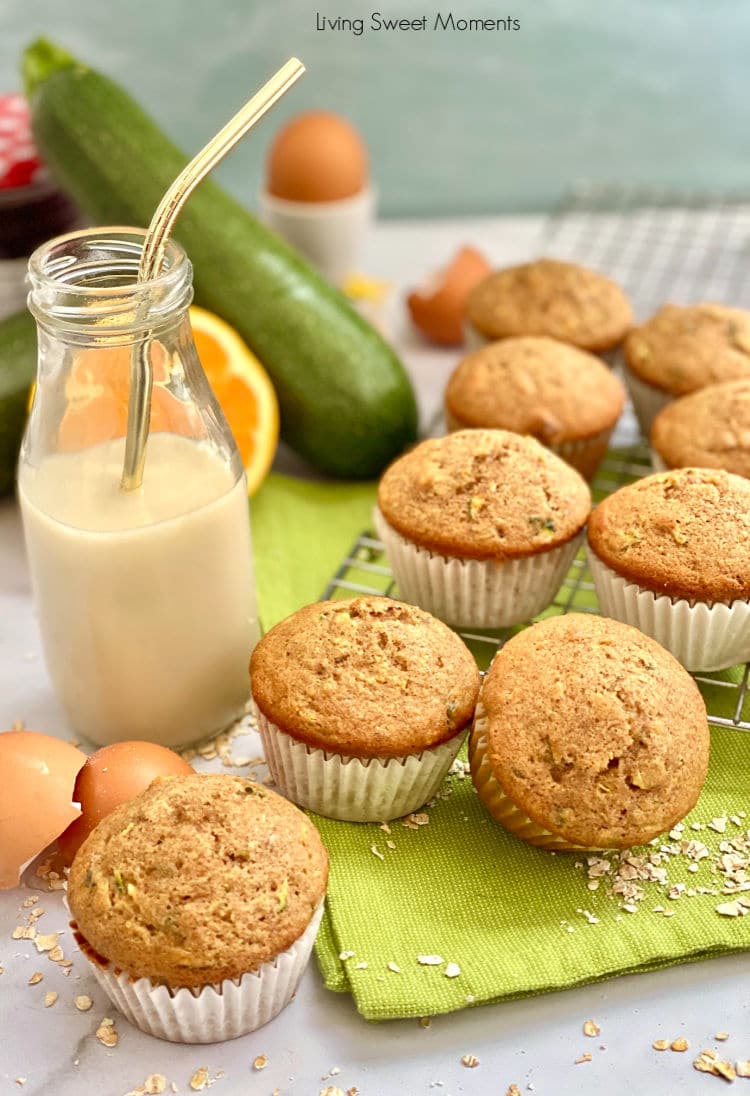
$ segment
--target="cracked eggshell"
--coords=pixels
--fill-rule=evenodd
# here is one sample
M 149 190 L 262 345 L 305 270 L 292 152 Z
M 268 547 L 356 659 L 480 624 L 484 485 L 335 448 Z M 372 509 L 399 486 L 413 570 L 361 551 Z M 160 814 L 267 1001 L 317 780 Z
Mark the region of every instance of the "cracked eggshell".
M 0 889 L 8 889 L 16 886 L 25 867 L 66 829 L 81 814 L 74 802 L 74 787 L 77 775 L 87 759 L 84 753 L 62 740 L 35 731 L 7 731 L 0 734 L 0 773 L 2 777 L 2 791 L 0 795 Z

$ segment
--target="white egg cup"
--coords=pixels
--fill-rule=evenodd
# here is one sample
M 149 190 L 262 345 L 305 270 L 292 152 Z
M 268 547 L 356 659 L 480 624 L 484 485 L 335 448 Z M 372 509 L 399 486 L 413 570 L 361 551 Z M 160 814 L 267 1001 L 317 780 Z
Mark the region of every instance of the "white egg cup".
M 259 193 L 259 207 L 261 220 L 294 247 L 331 282 L 338 285 L 356 268 L 370 225 L 374 219 L 377 195 L 374 187 L 368 185 L 358 194 L 350 198 L 327 202 L 299 202 L 278 198 L 264 190 Z

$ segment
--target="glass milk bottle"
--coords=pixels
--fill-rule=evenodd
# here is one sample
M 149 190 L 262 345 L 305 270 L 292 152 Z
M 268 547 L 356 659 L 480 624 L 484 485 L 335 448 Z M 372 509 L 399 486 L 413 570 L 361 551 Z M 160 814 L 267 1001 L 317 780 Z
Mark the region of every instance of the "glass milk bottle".
M 192 296 L 192 267 L 180 246 L 169 242 L 160 276 L 135 284 L 145 233 L 118 228 L 86 230 L 55 239 L 35 251 L 29 262 L 29 306 L 38 324 L 39 358 L 35 396 L 20 455 L 18 489 L 35 601 L 49 675 L 75 733 L 99 744 L 140 738 L 175 747 L 219 732 L 240 715 L 249 697 L 248 660 L 258 634 L 245 475 L 236 445 L 199 362 L 187 312 Z M 132 492 L 121 489 L 132 349 L 146 343 L 154 374 L 143 485 Z

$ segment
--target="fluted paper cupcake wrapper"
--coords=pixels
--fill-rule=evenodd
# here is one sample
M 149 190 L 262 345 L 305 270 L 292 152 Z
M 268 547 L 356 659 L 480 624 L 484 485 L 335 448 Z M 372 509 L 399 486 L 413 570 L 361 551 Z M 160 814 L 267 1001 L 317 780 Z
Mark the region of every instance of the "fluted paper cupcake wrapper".
M 606 564 L 587 545 L 587 556 L 601 610 L 604 615 L 636 627 L 666 648 L 688 670 L 710 672 L 728 668 L 750 659 L 750 600 L 737 600 L 731 603 L 690 601 L 657 594 L 622 577 Z
M 580 472 L 586 479 L 590 480 L 606 454 L 609 440 L 614 429 L 614 425 L 608 429 L 587 438 L 572 440 L 553 444 L 537 439 L 547 448 Z M 445 414 L 445 425 L 448 433 L 469 428 L 446 409 Z
M 413 603 L 449 624 L 464 627 L 498 629 L 529 621 L 552 602 L 570 567 L 580 544 L 582 533 L 562 545 L 526 557 L 502 561 L 453 558 L 433 553 L 404 538 L 389 525 L 377 508 L 374 513 L 374 521 L 403 600 Z
M 259 1028 L 271 1020 L 288 1004 L 295 992 L 309 959 L 323 912 L 322 901 L 305 931 L 292 946 L 271 961 L 235 980 L 227 979 L 216 985 L 209 985 L 196 990 L 183 987 L 173 990 L 144 978 L 134 980 L 124 973 L 115 973 L 111 967 L 103 968 L 93 961 L 92 967 L 98 982 L 116 1006 L 131 1023 L 150 1035 L 173 1042 L 196 1044 L 212 1043 L 236 1038 Z
M 537 847 L 557 851 L 594 851 L 586 847 L 573 844 L 562 837 L 552 833 L 535 822 L 507 796 L 494 774 L 488 756 L 487 719 L 480 701 L 476 711 L 474 724 L 469 739 L 469 756 L 471 775 L 479 797 L 493 818 L 512 834 Z
M 668 393 L 640 379 L 627 365 L 623 370 L 625 382 L 632 401 L 637 420 L 643 436 L 648 439 L 653 421 L 658 413 L 669 403 L 673 401 L 674 397 Z
M 323 816 L 340 820 L 366 822 L 386 822 L 412 813 L 434 796 L 453 762 L 465 737 L 465 731 L 455 735 L 450 740 L 416 754 L 398 758 L 359 758 L 341 755 L 310 746 L 295 739 L 269 720 L 258 710 L 258 725 L 268 766 L 275 784 L 292 801 Z

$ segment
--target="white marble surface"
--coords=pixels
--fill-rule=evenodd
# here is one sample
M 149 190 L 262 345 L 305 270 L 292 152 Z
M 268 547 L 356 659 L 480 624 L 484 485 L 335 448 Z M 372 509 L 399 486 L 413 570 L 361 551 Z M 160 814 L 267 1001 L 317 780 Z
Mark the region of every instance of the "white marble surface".
M 362 1096 L 503 1096 L 510 1084 L 546 1096 L 587 1096 L 594 1093 L 695 1094 L 717 1091 L 721 1081 L 692 1070 L 693 1050 L 714 1046 L 713 1033 L 727 1031 L 726 1058 L 750 1058 L 750 953 L 693 964 L 529 999 L 473 1009 L 434 1019 L 428 1030 L 413 1021 L 368 1024 L 359 1017 L 349 997 L 326 991 L 313 964 L 308 970 L 294 1002 L 266 1028 L 234 1042 L 206 1047 L 173 1046 L 148 1037 L 129 1026 L 103 998 L 71 938 L 59 893 L 41 893 L 39 932 L 64 931 L 61 943 L 74 964 L 68 977 L 27 941 L 11 939 L 12 928 L 23 921 L 21 902 L 33 891 L 25 888 L 0 895 L 0 1092 L 56 1096 L 124 1096 L 152 1073 L 162 1073 L 185 1094 L 192 1073 L 207 1065 L 216 1095 L 316 1096 L 330 1084 L 345 1092 L 354 1085 Z M 64 737 L 69 735 L 45 673 L 30 596 L 18 514 L 14 501 L 0 503 L 0 729 L 22 718 L 29 727 Z M 500 264 L 533 252 L 540 222 L 531 218 L 381 226 L 372 239 L 366 266 L 368 272 L 390 278 L 401 287 L 415 282 L 462 241 L 480 245 Z M 423 408 L 428 415 L 456 355 L 424 348 L 399 325 L 396 336 L 417 383 Z M 115 1018 L 119 1044 L 108 1050 L 93 1035 L 103 1016 Z M 658 1053 L 650 1047 L 654 1039 L 686 1036 L 692 1048 L 686 1053 Z M 581 1024 L 593 1016 L 603 1030 L 595 1040 L 584 1037 Z M 90 1012 L 77 1012 L 72 998 L 87 992 L 95 1001 Z M 243 754 L 256 754 L 257 742 L 242 738 L 237 744 Z M 469 1070 L 459 1061 L 464 1054 L 477 1055 L 481 1065 Z M 266 1070 L 254 1072 L 251 1062 L 260 1053 L 268 1057 Z M 56 1003 L 46 1010 L 42 1002 L 48 989 L 59 993 Z M 35 969 L 44 973 L 43 983 L 29 987 L 27 980 Z M 594 1060 L 576 1066 L 575 1059 L 588 1050 Z M 334 1066 L 341 1072 L 324 1079 Z

